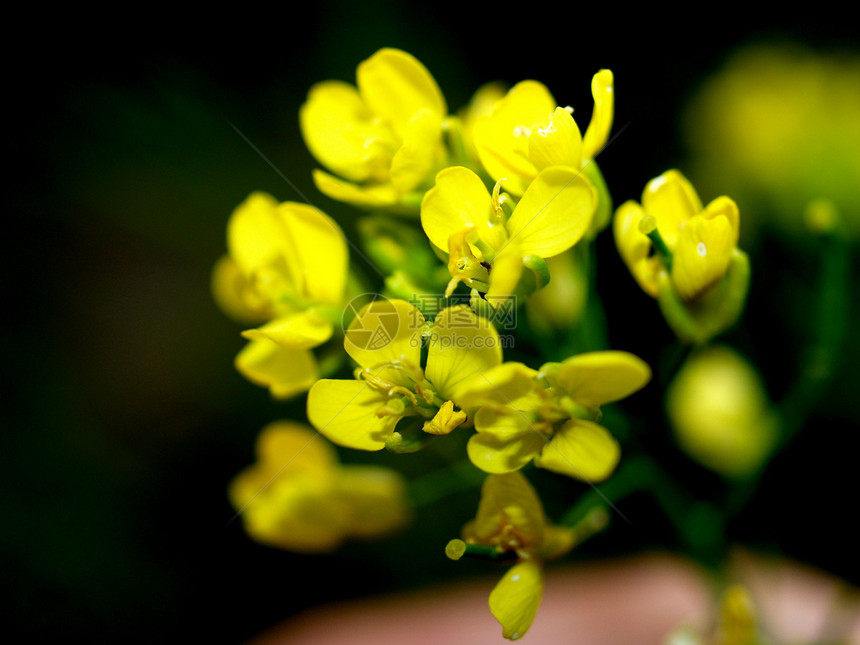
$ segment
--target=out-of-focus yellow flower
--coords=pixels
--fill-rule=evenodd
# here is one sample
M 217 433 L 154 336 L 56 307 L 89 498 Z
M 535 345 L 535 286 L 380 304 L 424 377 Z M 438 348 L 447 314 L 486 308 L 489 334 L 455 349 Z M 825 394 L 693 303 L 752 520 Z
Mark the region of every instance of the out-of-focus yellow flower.
M 235 366 L 250 381 L 269 388 L 275 397 L 288 397 L 308 389 L 318 377 L 317 363 L 311 349 L 326 342 L 333 334 L 335 321 L 339 320 L 348 270 L 348 249 L 342 231 L 332 219 L 315 207 L 293 202 L 278 203 L 271 195 L 257 192 L 250 195 L 232 214 L 228 224 L 227 240 L 228 254 L 220 259 L 214 270 L 212 288 L 216 301 L 227 314 L 242 322 L 266 322 L 262 326 L 242 332 L 251 341 L 236 357 Z
M 421 63 L 408 53 L 385 47 L 357 66 L 357 87 L 338 81 L 326 81 L 313 86 L 300 112 L 301 131 L 311 153 L 338 177 L 318 169 L 313 174 L 318 189 L 331 198 L 365 208 L 413 212 L 419 200 L 408 196 L 430 181 L 444 161 L 445 151 L 442 139 L 443 121 L 447 112 L 446 102 L 433 77 Z
M 542 170 L 548 167 L 562 165 L 581 171 L 605 145 L 612 125 L 614 111 L 613 72 L 603 69 L 592 78 L 592 90 L 594 105 L 591 121 L 583 137 L 571 114 L 573 109 L 560 107 L 548 89 L 537 81 L 529 80 L 518 83 L 495 106 L 491 114 L 477 121 L 474 128 L 474 141 L 482 164 L 493 179 L 502 182 L 506 190 L 515 195 L 522 195 Z
M 426 330 L 424 315 L 415 307 L 403 300 L 379 300 L 367 305 L 350 324 L 344 343 L 347 353 L 359 364 L 353 380 L 323 379 L 314 384 L 308 395 L 307 412 L 310 422 L 324 435 L 338 445 L 363 450 L 379 450 L 401 439 L 395 429 L 401 418 L 410 417 L 423 424 L 422 429 L 430 435 L 447 434 L 466 420 L 466 413 L 454 410 L 463 389 L 483 372 L 500 364 L 502 360 L 500 338 L 487 319 L 477 317 L 466 305 L 444 308 L 436 317 L 432 328 Z M 425 368 L 421 364 L 422 338 L 426 332 L 428 349 Z
M 735 202 L 725 196 L 717 197 L 704 208 L 694 188 L 679 171 L 670 170 L 649 182 L 644 190 L 641 205 L 631 200 L 621 205 L 616 212 L 613 226 L 616 244 L 622 258 L 641 287 L 650 295 L 657 298 L 668 321 L 679 336 L 686 340 L 701 342 L 733 323 L 742 309 L 748 285 L 748 261 L 745 254 L 737 248 L 739 229 L 739 212 Z
M 460 111 L 459 116 L 462 124 L 463 138 L 469 156 L 479 162 L 479 156 L 474 137 L 475 126 L 481 118 L 491 115 L 496 104 L 504 97 L 508 90 L 508 86 L 500 82 L 491 82 L 482 86 L 476 91 L 467 107 Z
M 383 537 L 402 527 L 409 517 L 404 480 L 395 472 L 385 467 L 341 465 L 332 446 L 305 425 L 289 421 L 270 423 L 260 434 L 257 441 L 257 462 L 237 475 L 229 486 L 229 495 L 232 505 L 242 516 L 245 528 L 251 537 L 264 544 L 302 553 L 324 552 L 335 549 L 346 539 Z
M 560 363 L 548 363 L 536 371 L 520 363 L 508 362 L 488 371 L 460 396 L 461 405 L 468 410 L 476 409 L 474 421 L 477 432 L 468 443 L 469 459 L 487 473 L 504 473 L 516 471 L 534 459 L 535 465 L 585 481 L 600 481 L 612 474 L 620 455 L 619 445 L 608 431 L 596 422 L 600 419 L 599 406 L 622 399 L 639 390 L 650 380 L 651 371 L 646 363 L 632 354 L 616 351 L 602 351 L 573 356 Z
M 794 234 L 804 234 L 803 215 L 805 205 L 818 198 L 830 199 L 844 216 L 849 232 L 860 235 L 860 154 L 860 56 L 855 52 L 816 52 L 798 43 L 749 45 L 737 51 L 713 77 L 707 80 L 685 110 L 684 127 L 693 155 L 693 172 L 699 186 L 728 191 L 744 204 L 745 232 L 755 231 L 764 221 Z
M 541 600 L 544 580 L 542 562 L 563 555 L 572 549 L 578 541 L 577 530 L 551 524 L 546 519 L 540 502 L 534 490 L 522 474 L 516 473 L 491 475 L 484 481 L 477 516 L 463 528 L 463 539 L 466 544 L 491 547 L 496 557 L 509 555 L 519 562 L 509 569 L 490 594 L 489 603 L 491 611 L 502 626 L 504 637 L 514 641 L 525 635 L 532 623 Z
M 689 455 L 702 464 L 726 476 L 735 477 L 750 474 L 762 464 L 773 447 L 777 434 L 776 418 L 771 412 L 767 395 L 760 377 L 753 367 L 741 356 L 726 346 L 715 346 L 698 351 L 690 356 L 669 387 L 666 402 L 668 415 L 679 444 Z
M 421 208 L 421 221 L 425 232 L 435 246 L 449 253 L 449 270 L 451 277 L 445 295 L 450 295 L 459 282 L 491 296 L 510 296 L 517 287 L 525 264 L 544 264 L 542 260 L 565 251 L 580 240 L 591 224 L 597 198 L 595 190 L 588 180 L 572 168 L 561 166 L 549 166 L 540 172 L 513 208 L 510 197 L 501 193 L 498 182 L 491 195 L 477 174 L 464 167 L 453 167 L 442 170 L 437 176 L 435 186 L 426 193 Z

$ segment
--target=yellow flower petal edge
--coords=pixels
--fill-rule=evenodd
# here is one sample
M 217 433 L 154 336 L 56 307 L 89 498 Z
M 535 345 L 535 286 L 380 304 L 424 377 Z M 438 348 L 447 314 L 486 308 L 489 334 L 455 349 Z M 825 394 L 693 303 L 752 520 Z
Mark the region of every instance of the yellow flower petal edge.
M 492 613 L 502 626 L 504 639 L 518 640 L 528 631 L 535 617 L 542 598 L 544 582 L 542 567 L 535 561 L 524 561 L 510 568 L 490 594 L 489 606 Z
M 441 119 L 447 112 L 446 102 L 435 80 L 423 64 L 410 54 L 401 50 L 390 48 L 383 48 L 368 59 L 359 64 L 357 70 L 357 83 L 359 91 L 372 112 L 391 122 L 395 130 L 403 138 L 412 118 L 419 110 L 427 109 Z
M 584 158 L 594 158 L 602 149 L 606 145 L 614 118 L 614 75 L 609 69 L 602 69 L 592 78 L 592 93 L 594 101 L 594 106 L 591 120 L 585 134 L 582 145 Z
M 268 388 L 275 398 L 288 398 L 307 390 L 318 379 L 318 369 L 316 360 L 312 352 L 306 349 L 285 348 L 267 339 L 251 340 L 235 357 L 235 368 L 251 382 Z
M 565 359 L 561 364 L 554 377 L 567 394 L 571 396 L 577 403 L 586 407 L 595 407 L 623 399 L 645 386 L 651 378 L 651 369 L 643 360 L 630 353 L 618 351 L 602 351 L 581 354 Z
M 343 447 L 369 451 L 381 450 L 393 431 L 399 417 L 393 416 L 379 417 L 375 412 L 386 403 L 386 397 L 363 381 L 322 379 L 313 384 L 308 394 L 307 407 L 308 419 L 317 430 L 332 442 Z
M 620 448 L 617 442 L 606 429 L 595 423 L 578 419 L 572 419 L 564 424 L 554 435 L 550 442 L 535 459 L 534 465 L 587 482 L 599 482 L 605 480 L 614 470 L 620 458 Z

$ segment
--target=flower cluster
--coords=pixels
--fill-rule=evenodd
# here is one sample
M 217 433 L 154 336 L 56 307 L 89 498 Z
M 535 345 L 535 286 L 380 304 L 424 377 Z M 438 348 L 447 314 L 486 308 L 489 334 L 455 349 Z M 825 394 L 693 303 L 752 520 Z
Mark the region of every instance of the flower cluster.
M 401 477 L 385 467 L 340 466 L 332 446 L 365 451 L 413 452 L 442 442 L 485 480 L 476 517 L 448 547 L 450 557 L 475 556 L 516 562 L 490 595 L 490 608 L 507 638 L 517 639 L 527 632 L 540 603 L 543 561 L 560 556 L 606 524 L 606 507 L 601 503 L 558 524 L 550 523 L 526 474 L 534 466 L 592 485 L 612 477 L 622 455 L 621 443 L 600 409 L 641 391 L 651 379 L 651 367 L 635 355 L 597 343 L 573 342 L 579 328 L 598 323 L 566 312 L 573 302 L 596 298 L 588 282 L 588 247 L 610 221 L 612 202 L 596 158 L 609 139 L 614 114 L 614 76 L 600 69 L 592 78 L 593 112 L 584 136 L 568 108 L 537 81 L 522 81 L 506 92 L 495 86 L 482 87 L 466 110 L 452 115 L 435 79 L 419 61 L 401 50 L 383 49 L 358 65 L 356 86 L 333 80 L 314 85 L 300 111 L 301 131 L 312 154 L 325 169 L 312 173 L 318 189 L 329 197 L 372 212 L 357 221 L 362 256 L 374 262 L 385 281 L 361 296 L 359 273 L 350 271 L 348 241 L 336 221 L 314 207 L 255 193 L 236 209 L 228 222 L 227 253 L 212 273 L 214 298 L 228 315 L 253 327 L 241 333 L 249 342 L 236 359 L 236 367 L 249 381 L 267 387 L 276 399 L 306 395 L 306 418 L 324 440 L 305 427 L 288 421 L 266 427 L 258 441 L 259 462 L 236 477 L 229 494 L 252 538 L 295 551 L 325 551 L 349 538 L 385 535 L 406 522 L 409 493 Z M 667 321 L 682 340 L 703 342 L 727 327 L 740 314 L 749 274 L 744 255 L 737 248 L 739 217 L 735 203 L 723 196 L 703 208 L 694 190 L 678 172 L 671 171 L 648 183 L 641 204 L 626 202 L 615 214 L 614 232 L 620 254 L 645 292 L 658 298 Z M 538 357 L 521 350 L 514 361 L 504 361 L 501 330 L 522 333 L 515 324 L 518 310 L 540 318 L 548 305 L 529 302 L 552 280 L 577 292 L 569 300 L 552 303 L 563 340 Z

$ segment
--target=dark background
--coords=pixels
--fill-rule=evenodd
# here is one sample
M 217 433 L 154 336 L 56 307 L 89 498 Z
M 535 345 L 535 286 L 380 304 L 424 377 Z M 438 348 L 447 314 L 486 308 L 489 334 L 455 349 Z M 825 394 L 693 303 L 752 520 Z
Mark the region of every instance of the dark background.
M 677 120 L 686 99 L 737 45 L 752 41 L 794 39 L 824 51 L 856 46 L 858 33 L 847 21 L 782 16 L 777 22 L 709 8 L 702 17 L 647 9 L 631 14 L 613 7 L 572 10 L 546 4 L 510 15 L 495 5 L 475 5 L 475 15 L 462 3 L 391 4 L 322 2 L 302 7 L 302 17 L 238 6 L 222 17 L 202 13 L 192 21 L 155 13 L 124 18 L 74 14 L 11 18 L 7 51 L 7 195 L 3 282 L 4 362 L 2 504 L 3 603 L 12 613 L 11 627 L 35 635 L 91 635 L 136 641 L 166 635 L 242 640 L 312 604 L 488 571 L 441 559 L 441 549 L 474 512 L 477 495 L 462 495 L 428 511 L 435 516 L 388 545 L 353 545 L 334 555 L 303 558 L 256 545 L 245 536 L 224 495 L 228 480 L 252 460 L 253 440 L 263 424 L 282 416 L 301 417 L 304 400 L 280 405 L 236 374 L 231 362 L 244 340 L 210 300 L 208 272 L 224 249 L 225 224 L 232 209 L 252 190 L 266 190 L 282 200 L 304 200 L 236 132 L 241 131 L 302 193 L 346 225 L 352 211 L 317 194 L 309 177 L 314 162 L 301 141 L 296 114 L 311 83 L 331 78 L 354 82 L 355 65 L 383 46 L 402 47 L 427 64 L 454 109 L 461 108 L 480 83 L 538 78 L 585 123 L 591 110 L 590 77 L 602 66 L 615 71 L 617 94 L 615 132 L 627 128 L 599 159 L 616 203 L 639 196 L 646 180 L 685 161 Z M 733 539 L 811 563 L 860 584 L 855 531 L 846 524 L 856 505 L 857 378 L 852 371 L 858 341 L 852 340 L 841 373 L 796 443 L 776 459 L 753 504 L 730 526 Z M 763 241 L 753 257 L 754 285 L 744 326 L 728 338 L 756 360 L 777 400 L 788 388 L 814 301 L 816 256 L 790 253 L 777 241 Z M 606 234 L 598 241 L 601 293 L 608 313 L 612 346 L 637 352 L 652 363 L 670 338 L 655 305 L 634 286 Z M 582 558 L 676 545 L 671 532 L 646 499 L 622 507 L 633 520 L 587 546 Z M 702 496 L 722 484 L 665 447 L 665 462 Z M 384 457 L 382 462 L 420 472 L 434 468 L 434 456 Z M 629 409 L 660 416 L 659 390 L 654 386 Z M 572 501 L 583 490 L 575 484 L 561 496 Z

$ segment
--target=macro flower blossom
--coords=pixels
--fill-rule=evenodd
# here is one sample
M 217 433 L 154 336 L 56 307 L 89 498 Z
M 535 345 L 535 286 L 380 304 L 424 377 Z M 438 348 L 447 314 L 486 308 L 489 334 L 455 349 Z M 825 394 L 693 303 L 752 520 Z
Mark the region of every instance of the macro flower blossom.
M 702 342 L 733 323 L 741 311 L 749 280 L 749 267 L 746 255 L 737 248 L 739 229 L 739 211 L 734 201 L 725 196 L 718 197 L 703 207 L 698 195 L 687 179 L 678 170 L 670 170 L 647 183 L 641 202 L 627 201 L 616 210 L 613 227 L 615 240 L 620 255 L 643 290 L 657 299 L 668 322 L 682 339 Z
M 421 430 L 428 435 L 448 434 L 467 419 L 459 403 L 459 395 L 468 384 L 483 372 L 502 363 L 501 346 L 497 332 L 487 320 L 477 317 L 465 304 L 446 308 L 437 315 L 431 328 L 427 329 L 422 312 L 409 303 L 401 300 L 378 300 L 366 306 L 351 323 L 344 341 L 345 350 L 358 364 L 354 380 L 321 379 L 309 391 L 307 406 L 308 419 L 322 434 L 338 445 L 363 450 L 378 450 L 402 439 L 397 424 L 406 417 L 421 424 Z M 427 334 L 426 366 L 421 363 L 423 336 Z
M 421 223 L 431 243 L 448 254 L 448 266 L 451 278 L 445 293 L 449 296 L 460 282 L 491 296 L 509 296 L 515 292 L 525 265 L 545 274 L 543 282 L 549 281 L 544 259 L 562 253 L 580 240 L 591 224 L 597 198 L 595 190 L 587 179 L 570 167 L 552 166 L 543 169 L 535 178 L 515 206 L 511 207 L 511 197 L 500 193 L 499 182 L 491 195 L 477 174 L 466 168 L 454 166 L 443 170 L 436 176 L 435 186 L 426 193 L 421 206 Z
M 447 113 L 446 102 L 434 78 L 420 62 L 408 53 L 397 49 L 383 48 L 357 66 L 357 87 L 338 81 L 326 81 L 313 85 L 300 112 L 300 123 L 303 136 L 310 151 L 331 173 L 315 169 L 313 176 L 318 189 L 331 198 L 369 209 L 379 208 L 407 212 L 416 210 L 424 184 L 430 181 L 444 161 L 446 155 L 443 139 L 443 122 Z
M 477 432 L 469 441 L 467 448 L 471 462 L 488 473 L 505 473 L 515 471 L 532 461 L 540 467 L 586 481 L 601 481 L 612 473 L 620 456 L 619 446 L 608 430 L 599 425 L 599 406 L 622 399 L 639 390 L 650 380 L 651 370 L 645 362 L 628 352 L 604 351 L 576 355 L 560 363 L 547 363 L 537 371 L 517 362 L 508 362 L 488 371 L 461 395 L 462 406 L 475 410 L 474 421 Z
M 279 203 L 270 195 L 256 191 L 234 210 L 228 223 L 227 240 L 228 253 L 219 260 L 213 272 L 212 288 L 216 300 L 224 311 L 243 323 L 265 323 L 242 333 L 250 342 L 236 357 L 235 363 L 237 370 L 254 383 L 268 387 L 275 397 L 286 398 L 308 389 L 319 376 L 317 361 L 311 349 L 325 343 L 334 334 L 334 322 L 340 319 L 348 268 L 348 251 L 346 241 L 339 226 L 323 212 L 311 206 L 293 202 Z
M 462 532 L 463 541 L 453 540 L 445 551 L 451 559 L 457 559 L 476 546 L 480 549 L 489 547 L 489 557 L 516 561 L 491 592 L 489 599 L 490 610 L 502 626 L 504 638 L 517 640 L 526 634 L 533 621 L 541 601 L 544 583 L 543 562 L 564 555 L 589 534 L 601 526 L 595 526 L 593 515 L 586 525 L 575 528 L 554 525 L 547 520 L 536 492 L 520 472 L 490 475 L 483 484 L 476 518 L 464 526 Z
M 478 120 L 474 127 L 474 143 L 483 166 L 494 180 L 501 181 L 506 191 L 518 196 L 522 195 L 542 170 L 551 166 L 564 165 L 579 171 L 583 170 L 606 143 L 612 125 L 614 113 L 614 79 L 611 71 L 603 69 L 592 78 L 592 92 L 594 104 L 591 120 L 584 136 L 573 118 L 570 108 L 559 107 L 554 97 L 544 85 L 534 80 L 522 81 L 511 88 L 504 98 L 497 102 L 491 114 Z
M 258 542 L 296 552 L 313 553 L 332 551 L 347 539 L 382 537 L 404 526 L 409 517 L 405 483 L 397 472 L 380 466 L 341 465 L 332 446 L 305 425 L 290 421 L 277 421 L 263 428 L 257 440 L 257 462 L 239 473 L 229 485 L 229 497 L 234 508 L 241 514 L 246 531 Z

